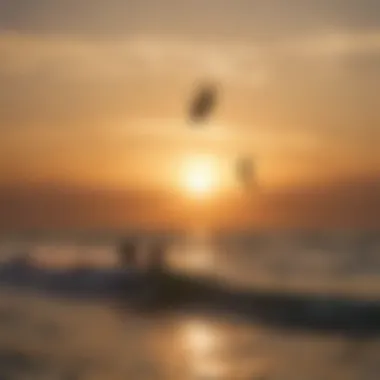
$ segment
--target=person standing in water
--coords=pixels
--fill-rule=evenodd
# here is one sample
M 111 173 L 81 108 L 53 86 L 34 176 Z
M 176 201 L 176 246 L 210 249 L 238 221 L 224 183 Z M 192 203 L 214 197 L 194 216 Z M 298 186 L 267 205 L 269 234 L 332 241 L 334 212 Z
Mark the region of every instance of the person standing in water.
M 160 242 L 156 242 L 150 247 L 149 252 L 148 260 L 146 270 L 146 275 L 149 292 L 151 301 L 154 304 L 162 305 L 163 300 L 165 300 L 170 292 L 168 292 L 168 274 L 166 268 L 165 253 L 166 255 L 166 248 L 164 244 Z
M 165 248 L 163 244 L 157 243 L 157 244 L 153 246 L 149 253 L 150 253 L 147 271 L 149 275 L 154 275 L 152 276 L 161 275 L 165 272 Z
M 147 261 L 145 265 L 145 272 L 151 275 L 164 273 L 165 269 L 165 253 L 166 249 L 164 244 L 160 243 L 156 243 L 148 249 L 148 254 Z M 121 245 L 119 249 L 119 261 L 121 266 L 124 268 L 138 267 L 139 262 L 137 244 L 129 240 L 125 240 Z
M 125 240 L 127 241 L 123 242 L 119 250 L 119 255 L 120 263 L 123 268 L 127 268 L 134 267 L 137 265 L 137 249 L 136 244 L 135 244 L 129 240 Z

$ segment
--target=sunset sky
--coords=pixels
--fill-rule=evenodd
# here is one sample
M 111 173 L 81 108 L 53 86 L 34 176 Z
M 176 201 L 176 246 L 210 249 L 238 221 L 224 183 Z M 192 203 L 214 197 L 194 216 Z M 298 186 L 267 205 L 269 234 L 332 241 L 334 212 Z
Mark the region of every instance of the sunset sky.
M 121 227 L 135 223 L 179 225 L 185 221 L 203 218 L 211 223 L 264 226 L 380 226 L 380 3 L 376 0 L 161 0 L 0 0 L 0 228 Z M 209 79 L 220 87 L 220 101 L 210 122 L 205 128 L 192 129 L 187 125 L 186 111 L 196 84 Z M 249 154 L 255 160 L 258 186 L 249 196 L 238 191 L 234 171 L 236 158 Z M 213 187 L 203 199 L 192 196 L 188 183 L 190 171 L 203 165 L 212 165 Z

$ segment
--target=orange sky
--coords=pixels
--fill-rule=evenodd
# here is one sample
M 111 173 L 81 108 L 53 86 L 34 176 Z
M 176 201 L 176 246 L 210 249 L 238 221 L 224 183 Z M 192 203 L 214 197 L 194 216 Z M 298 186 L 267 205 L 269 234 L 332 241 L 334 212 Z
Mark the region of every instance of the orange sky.
M 70 2 L 58 0 L 51 4 L 42 0 L 8 1 L 0 3 L 0 228 L 99 226 L 104 228 L 130 225 L 137 221 L 142 224 L 178 224 L 203 218 L 211 224 L 224 223 L 291 226 L 322 225 L 379 225 L 380 137 L 379 96 L 380 78 L 380 6 L 369 0 L 325 0 L 289 1 L 269 0 L 265 2 L 236 0 L 183 1 L 166 0 L 158 3 L 152 0 L 103 2 L 99 0 Z M 183 162 L 207 156 L 215 162 L 220 184 L 214 197 L 202 201 L 190 200 L 181 184 Z M 191 130 L 186 123 L 186 109 L 195 84 L 205 78 L 212 79 L 221 87 L 221 98 L 211 123 L 202 130 Z M 253 156 L 260 189 L 247 199 L 235 192 L 234 163 L 241 154 Z

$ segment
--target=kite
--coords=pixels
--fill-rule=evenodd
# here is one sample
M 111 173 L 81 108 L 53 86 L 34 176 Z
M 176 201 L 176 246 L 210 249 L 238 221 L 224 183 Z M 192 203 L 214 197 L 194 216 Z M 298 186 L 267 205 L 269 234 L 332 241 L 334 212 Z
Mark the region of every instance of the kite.
M 217 95 L 215 86 L 206 85 L 202 87 L 198 92 L 192 102 L 190 106 L 189 112 L 189 116 L 190 120 L 199 125 L 201 123 L 207 120 L 215 107 L 217 101 L 216 97 Z

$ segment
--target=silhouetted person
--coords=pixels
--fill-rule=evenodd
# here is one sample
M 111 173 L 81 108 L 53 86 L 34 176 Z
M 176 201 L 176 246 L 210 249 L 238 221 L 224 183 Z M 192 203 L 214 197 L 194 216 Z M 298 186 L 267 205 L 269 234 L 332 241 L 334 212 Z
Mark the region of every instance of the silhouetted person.
M 14 265 L 20 268 L 29 268 L 32 264 L 32 260 L 30 256 L 27 252 L 20 252 L 13 260 L 13 265 Z
M 32 269 L 32 260 L 30 256 L 27 252 L 21 252 L 18 254 L 12 259 L 10 263 L 10 267 L 12 275 L 20 281 L 22 282 L 26 281 L 27 282 L 32 274 L 30 270 Z
M 170 280 L 170 276 L 166 268 L 166 259 L 165 261 L 166 248 L 165 244 L 161 243 L 156 243 L 150 248 L 146 272 L 147 278 L 147 282 L 151 298 L 152 305 L 160 305 L 162 308 L 168 300 L 170 300 L 173 291 L 172 290 L 173 286 Z
M 154 245 L 150 252 L 150 253 L 147 270 L 149 274 L 154 276 L 162 274 L 165 270 L 165 246 L 162 244 L 157 244 L 155 245 Z
M 128 267 L 132 267 L 137 265 L 137 249 L 136 245 L 132 242 L 127 240 L 128 241 L 123 242 L 119 250 L 120 265 L 125 268 Z
M 254 171 L 253 164 L 250 158 L 246 157 L 243 157 L 237 162 L 236 171 L 237 176 L 240 183 L 245 187 L 247 187 L 252 183 L 254 175 Z

